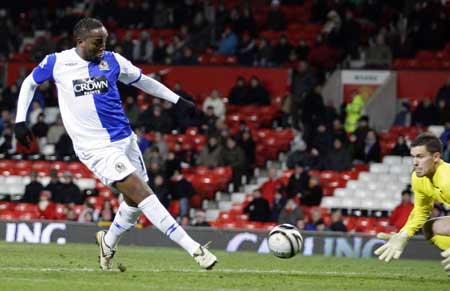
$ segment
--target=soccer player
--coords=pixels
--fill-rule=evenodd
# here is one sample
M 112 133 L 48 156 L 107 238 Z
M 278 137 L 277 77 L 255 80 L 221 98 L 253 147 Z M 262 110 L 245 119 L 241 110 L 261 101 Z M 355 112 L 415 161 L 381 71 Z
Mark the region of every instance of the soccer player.
M 47 55 L 42 61 L 23 82 L 19 95 L 15 128 L 15 135 L 19 142 L 28 147 L 33 136 L 25 123 L 27 110 L 30 104 L 37 86 L 47 80 L 52 80 L 56 84 L 60 109 L 64 125 L 73 142 L 75 151 L 79 159 L 105 184 L 115 188 L 123 194 L 125 200 L 120 205 L 116 216 L 108 231 L 99 231 L 96 235 L 100 253 L 100 269 L 110 270 L 119 240 L 123 234 L 134 226 L 141 212 L 164 234 L 188 252 L 202 268 L 211 269 L 217 261 L 217 257 L 191 238 L 162 205 L 152 190 L 146 183 L 148 179 L 142 156 L 136 141 L 136 136 L 132 131 L 128 120 L 123 111 L 121 100 L 117 87 L 117 81 L 134 86 L 147 93 L 173 103 L 179 117 L 193 118 L 198 114 L 195 104 L 179 96 L 160 83 L 145 75 L 127 59 L 116 53 L 105 50 L 108 32 L 99 20 L 91 18 L 84 18 L 75 25 L 73 32 L 77 47 L 57 53 Z
M 433 243 L 441 249 L 446 250 L 440 254 L 444 257 L 443 263 L 445 271 L 450 272 L 450 216 L 428 219 L 431 212 L 434 206 L 434 201 L 439 201 L 450 206 L 450 164 L 446 163 L 441 159 L 442 145 L 439 138 L 429 133 L 423 133 L 412 142 L 410 151 L 413 158 L 414 170 L 411 176 L 411 182 L 413 191 L 415 196 L 414 201 L 414 206 L 405 224 L 398 233 L 390 234 L 380 233 L 376 236 L 381 239 L 388 241 L 374 252 L 382 260 L 388 262 L 392 259 L 399 259 L 409 239 L 422 227 L 424 235 L 429 241 Z

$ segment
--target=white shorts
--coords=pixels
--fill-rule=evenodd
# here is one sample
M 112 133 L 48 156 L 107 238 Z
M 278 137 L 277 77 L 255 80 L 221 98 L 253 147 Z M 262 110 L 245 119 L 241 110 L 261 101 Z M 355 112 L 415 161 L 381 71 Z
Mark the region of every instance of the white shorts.
M 137 137 L 133 132 L 129 137 L 112 143 L 103 148 L 86 151 L 77 151 L 76 153 L 82 163 L 86 165 L 105 185 L 112 185 L 114 182 L 121 181 L 135 171 L 146 183 L 148 181 L 148 177 L 143 158 L 137 143 Z

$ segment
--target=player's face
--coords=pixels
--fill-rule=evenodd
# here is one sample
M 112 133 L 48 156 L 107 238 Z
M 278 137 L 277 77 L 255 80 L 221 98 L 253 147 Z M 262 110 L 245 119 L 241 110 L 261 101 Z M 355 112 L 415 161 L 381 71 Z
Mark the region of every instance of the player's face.
M 101 59 L 104 53 L 106 45 L 106 42 L 108 35 L 107 31 L 105 27 L 95 29 L 91 30 L 88 36 L 79 42 L 79 46 L 81 49 L 83 54 L 83 58 L 88 61 L 95 62 L 99 62 Z
M 437 166 L 440 159 L 440 153 L 431 153 L 427 151 L 425 144 L 420 146 L 412 147 L 410 152 L 413 158 L 414 168 L 415 172 L 418 177 L 423 177 L 425 176 L 432 177 L 435 171 Z

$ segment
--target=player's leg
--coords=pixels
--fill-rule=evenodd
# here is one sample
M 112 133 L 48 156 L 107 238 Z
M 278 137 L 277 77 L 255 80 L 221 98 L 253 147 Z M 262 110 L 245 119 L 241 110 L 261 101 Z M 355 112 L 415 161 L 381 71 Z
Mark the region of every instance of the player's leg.
M 185 231 L 175 220 L 161 203 L 151 188 L 147 185 L 148 177 L 141 153 L 138 146 L 136 137 L 133 135 L 130 143 L 126 150 L 126 154 L 129 161 L 134 167 L 136 171 L 123 180 L 113 184 L 124 196 L 128 205 L 136 206 L 156 227 L 172 240 L 186 250 L 190 255 L 194 257 L 201 267 L 209 269 L 213 267 L 217 260 L 215 256 L 191 238 Z
M 212 268 L 217 261 L 217 258 L 205 248 L 203 247 L 189 236 L 186 232 L 176 221 L 167 210 L 160 202 L 158 198 L 149 187 L 136 173 L 132 173 L 122 181 L 114 183 L 116 188 L 122 193 L 135 203 L 142 212 L 149 220 L 156 227 L 169 238 L 187 251 L 190 255 L 194 257 L 198 264 L 202 267 L 208 269 Z

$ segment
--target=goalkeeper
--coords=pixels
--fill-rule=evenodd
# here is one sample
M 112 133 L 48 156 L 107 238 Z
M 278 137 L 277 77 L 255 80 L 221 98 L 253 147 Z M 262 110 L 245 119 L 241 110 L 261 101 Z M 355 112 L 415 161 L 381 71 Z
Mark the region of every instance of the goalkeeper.
M 375 254 L 382 260 L 388 262 L 392 259 L 398 259 L 401 255 L 409 239 L 422 227 L 425 237 L 437 246 L 444 251 L 440 254 L 444 257 L 442 264 L 450 277 L 450 216 L 428 219 L 436 200 L 450 206 L 450 164 L 446 163 L 441 159 L 442 145 L 439 139 L 435 136 L 429 133 L 425 133 L 418 136 L 411 144 L 411 154 L 413 157 L 414 170 L 411 176 L 411 183 L 415 196 L 414 207 L 409 216 L 408 220 L 399 232 L 393 234 L 379 233 L 377 237 L 387 241 L 384 245 L 375 250 Z

